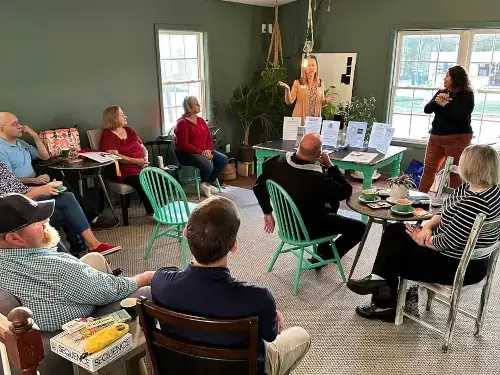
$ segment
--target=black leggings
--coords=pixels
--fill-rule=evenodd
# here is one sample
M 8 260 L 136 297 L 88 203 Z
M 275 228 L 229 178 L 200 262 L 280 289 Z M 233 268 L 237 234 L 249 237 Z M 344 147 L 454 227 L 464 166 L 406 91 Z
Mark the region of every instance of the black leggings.
M 397 299 L 397 291 L 400 277 L 410 280 L 451 285 L 453 284 L 456 271 L 461 259 L 452 258 L 432 249 L 418 245 L 406 232 L 404 224 L 391 224 L 386 229 L 382 236 L 372 273 L 384 278 L 390 286 L 390 296 L 383 296 L 373 295 L 372 301 L 379 307 L 383 308 L 395 306 Z M 488 258 L 470 261 L 464 279 L 464 285 L 479 283 L 486 276 Z
M 154 214 L 152 206 L 141 184 L 140 185 L 139 175 L 132 175 L 134 176 L 129 176 L 122 179 L 122 183 L 132 186 L 135 190 L 140 196 L 145 209 L 148 215 Z

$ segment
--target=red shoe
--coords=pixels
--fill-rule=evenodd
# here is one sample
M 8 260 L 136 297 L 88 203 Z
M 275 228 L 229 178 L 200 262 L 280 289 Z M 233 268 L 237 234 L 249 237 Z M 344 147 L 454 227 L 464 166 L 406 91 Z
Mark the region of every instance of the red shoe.
M 101 243 L 97 248 L 90 250 L 89 249 L 89 253 L 99 253 L 103 255 L 108 255 L 116 252 L 121 250 L 121 246 L 119 245 L 110 244 L 106 243 Z

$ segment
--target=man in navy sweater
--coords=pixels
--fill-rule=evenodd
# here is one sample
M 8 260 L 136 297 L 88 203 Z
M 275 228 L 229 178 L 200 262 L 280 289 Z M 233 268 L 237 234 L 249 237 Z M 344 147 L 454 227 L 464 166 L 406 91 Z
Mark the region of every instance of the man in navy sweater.
M 244 318 L 254 316 L 258 317 L 259 338 L 258 371 L 259 375 L 282 375 L 296 368 L 310 348 L 310 336 L 303 328 L 295 327 L 283 331 L 283 316 L 276 308 L 276 303 L 271 293 L 267 288 L 240 281 L 232 277 L 228 268 L 228 254 L 237 251 L 237 234 L 240 224 L 237 208 L 232 201 L 223 197 L 213 197 L 204 201 L 192 212 L 184 232 L 195 260 L 183 271 L 166 268 L 158 270 L 152 280 L 152 294 L 153 302 L 163 307 L 178 312 L 198 316 L 214 318 Z M 248 343 L 248 336 L 238 334 L 225 334 L 185 331 L 175 327 L 168 327 L 172 332 L 186 339 L 224 347 L 240 347 Z

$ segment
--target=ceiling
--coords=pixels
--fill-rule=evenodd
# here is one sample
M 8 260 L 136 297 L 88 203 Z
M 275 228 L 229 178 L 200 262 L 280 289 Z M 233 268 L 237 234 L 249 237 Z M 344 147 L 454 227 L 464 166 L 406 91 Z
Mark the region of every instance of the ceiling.
M 225 1 L 236 2 L 246 4 L 263 6 L 274 7 L 276 3 L 276 0 L 222 0 Z M 292 2 L 297 0 L 278 0 L 278 4 L 280 5 Z

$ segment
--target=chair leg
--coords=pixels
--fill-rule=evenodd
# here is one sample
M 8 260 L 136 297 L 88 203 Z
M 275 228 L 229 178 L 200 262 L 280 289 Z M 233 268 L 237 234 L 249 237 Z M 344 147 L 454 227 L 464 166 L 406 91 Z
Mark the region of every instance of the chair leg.
M 198 169 L 195 168 L 195 177 L 194 175 L 196 190 L 197 194 L 197 198 L 199 202 L 201 198 L 200 193 L 200 181 Z
M 293 293 L 294 296 L 297 296 L 298 292 L 299 285 L 300 279 L 300 275 L 302 270 L 302 266 L 304 253 L 304 249 L 303 246 L 300 250 L 300 255 L 298 259 L 296 272 L 295 277 Z
M 433 301 L 436 293 L 434 291 L 427 289 L 427 298 L 426 309 L 427 311 L 431 311 Z
M 402 278 L 400 280 L 398 292 L 398 298 L 397 302 L 396 311 L 395 324 L 400 326 L 403 322 L 403 317 L 404 319 L 403 312 L 405 306 L 406 300 L 406 298 L 407 280 Z
M 461 289 L 461 285 L 452 295 L 450 303 L 450 308 L 448 318 L 445 329 L 444 334 L 444 339 L 442 347 L 443 352 L 447 352 L 450 348 L 457 314 L 458 310 L 458 306 L 460 295 Z
M 122 216 L 123 224 L 124 226 L 128 226 L 129 224 L 128 207 L 127 203 L 127 199 L 125 195 L 120 195 L 121 204 Z
M 215 180 L 219 193 L 222 192 L 220 183 L 218 179 L 217 177 L 216 182 Z
M 479 336 L 481 334 L 481 330 L 483 325 L 486 309 L 489 298 L 493 278 L 491 274 L 487 278 L 485 284 L 482 289 L 481 300 L 480 298 L 480 303 L 475 324 L 474 333 L 475 336 Z
M 148 259 L 150 257 L 150 253 L 152 249 L 152 247 L 157 237 L 160 225 L 162 224 L 158 223 L 157 224 L 154 229 L 147 246 L 146 251 L 144 255 L 144 259 Z
M 181 237 L 181 244 L 182 250 L 181 248 L 182 254 L 182 263 L 184 268 L 187 267 L 188 263 L 188 250 L 187 239 L 183 237 Z
M 334 255 L 337 267 L 343 281 L 344 282 L 348 281 L 346 279 L 346 278 L 342 265 L 341 260 L 338 254 L 335 244 L 333 240 L 330 241 Z
M 276 251 L 270 264 L 269 264 L 267 272 L 271 272 L 273 269 L 274 265 L 282 250 L 284 246 L 285 242 L 283 241 L 282 240 Z

